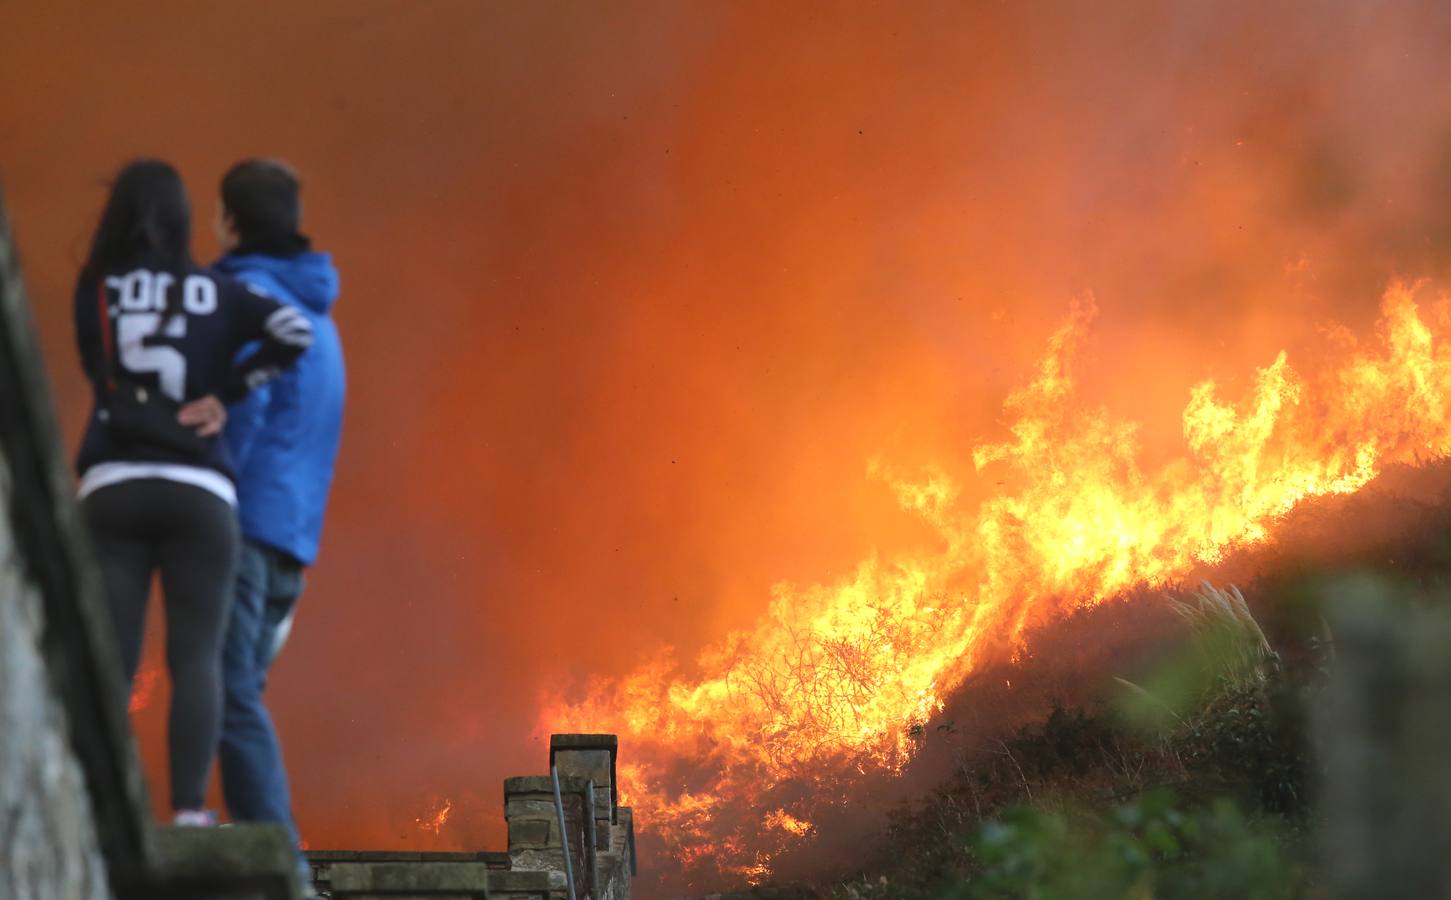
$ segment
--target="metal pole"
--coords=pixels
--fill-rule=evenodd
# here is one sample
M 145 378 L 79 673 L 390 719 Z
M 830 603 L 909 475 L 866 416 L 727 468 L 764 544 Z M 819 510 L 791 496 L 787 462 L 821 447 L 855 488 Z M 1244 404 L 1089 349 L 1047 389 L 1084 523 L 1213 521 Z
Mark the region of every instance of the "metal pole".
M 562 801 L 559 776 L 557 766 L 551 766 L 551 773 L 553 784 L 554 796 L 559 823 L 561 840 L 569 900 L 577 900 L 575 882 L 570 855 L 569 842 L 569 836 Z

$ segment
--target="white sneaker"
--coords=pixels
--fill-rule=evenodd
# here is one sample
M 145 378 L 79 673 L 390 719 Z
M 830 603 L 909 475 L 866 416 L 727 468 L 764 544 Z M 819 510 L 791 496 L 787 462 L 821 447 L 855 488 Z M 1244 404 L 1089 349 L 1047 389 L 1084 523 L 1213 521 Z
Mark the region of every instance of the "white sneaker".
M 173 816 L 172 825 L 180 827 L 216 827 L 219 819 L 214 811 L 203 809 L 195 809 L 193 810 L 177 810 Z

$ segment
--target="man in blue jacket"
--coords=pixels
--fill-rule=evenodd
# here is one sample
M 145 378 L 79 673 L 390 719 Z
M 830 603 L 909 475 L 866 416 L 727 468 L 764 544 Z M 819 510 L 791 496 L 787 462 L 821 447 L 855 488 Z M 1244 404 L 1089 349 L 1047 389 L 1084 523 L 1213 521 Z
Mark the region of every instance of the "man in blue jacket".
M 345 373 L 339 334 L 329 314 L 339 292 L 339 277 L 328 254 L 311 251 L 310 240 L 300 233 L 300 184 L 290 167 L 272 160 L 247 160 L 234 165 L 222 179 L 218 236 L 225 254 L 214 267 L 299 310 L 311 323 L 316 339 L 296 365 L 231 409 L 225 435 L 236 463 L 238 508 L 244 541 L 224 651 L 225 710 L 220 755 L 220 771 L 225 801 L 232 820 L 283 823 L 298 838 L 279 741 L 262 696 L 268 669 L 286 633 L 303 586 L 305 569 L 316 560 L 325 508 L 341 434 Z

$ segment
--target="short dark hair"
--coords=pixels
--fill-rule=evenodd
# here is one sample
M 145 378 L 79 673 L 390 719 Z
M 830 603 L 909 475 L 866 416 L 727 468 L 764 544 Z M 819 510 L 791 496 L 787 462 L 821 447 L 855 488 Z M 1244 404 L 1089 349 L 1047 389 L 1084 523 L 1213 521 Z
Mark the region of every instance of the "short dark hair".
M 143 263 L 176 273 L 184 272 L 191 264 L 190 247 L 191 225 L 189 201 L 180 175 L 170 163 L 155 159 L 141 159 L 128 164 L 120 171 L 112 184 L 108 199 L 94 233 L 83 271 L 86 277 L 94 279 Z
M 237 163 L 228 170 L 221 182 L 221 195 L 224 212 L 232 217 L 239 236 L 243 241 L 271 235 L 286 235 L 298 232 L 301 217 L 300 184 L 294 171 L 286 163 L 268 159 L 249 159 Z

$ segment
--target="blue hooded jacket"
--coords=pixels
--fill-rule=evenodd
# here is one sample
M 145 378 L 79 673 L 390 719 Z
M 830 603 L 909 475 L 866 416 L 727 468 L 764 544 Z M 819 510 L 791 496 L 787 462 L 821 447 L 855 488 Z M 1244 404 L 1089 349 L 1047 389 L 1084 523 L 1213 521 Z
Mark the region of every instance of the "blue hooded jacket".
M 339 277 L 328 253 L 305 252 L 292 255 L 232 254 L 217 261 L 214 267 L 301 311 L 311 322 L 315 341 L 292 368 L 230 409 L 225 435 L 235 463 L 239 513 L 243 536 L 287 553 L 308 566 L 315 562 L 341 434 L 345 389 L 345 370 L 340 338 L 329 313 L 339 293 Z

